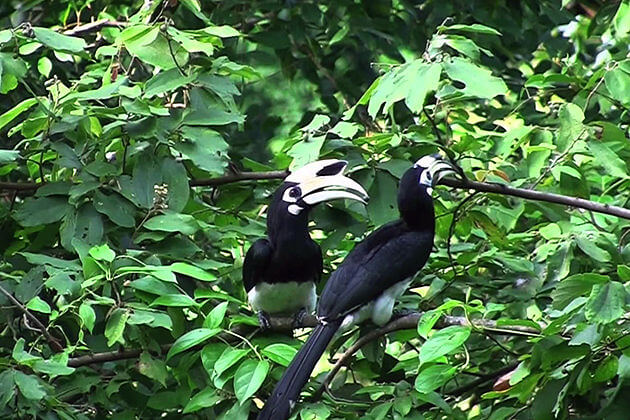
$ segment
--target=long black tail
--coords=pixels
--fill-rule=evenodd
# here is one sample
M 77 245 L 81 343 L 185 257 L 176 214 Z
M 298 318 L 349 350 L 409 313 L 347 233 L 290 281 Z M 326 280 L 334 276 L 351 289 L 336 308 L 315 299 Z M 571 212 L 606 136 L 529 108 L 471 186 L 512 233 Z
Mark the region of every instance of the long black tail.
M 299 397 L 301 390 L 307 382 L 315 366 L 340 325 L 340 321 L 323 325 L 319 325 L 315 327 L 308 339 L 296 355 L 280 380 L 258 416 L 258 420 L 285 420 L 289 418 L 293 407 Z

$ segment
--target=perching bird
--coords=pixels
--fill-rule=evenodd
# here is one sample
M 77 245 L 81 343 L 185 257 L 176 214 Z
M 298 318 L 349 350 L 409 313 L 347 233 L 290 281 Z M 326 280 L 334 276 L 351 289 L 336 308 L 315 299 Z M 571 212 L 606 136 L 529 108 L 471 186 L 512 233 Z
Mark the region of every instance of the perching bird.
M 310 209 L 318 203 L 343 198 L 357 200 L 365 204 L 368 195 L 361 185 L 342 174 L 347 165 L 346 161 L 332 159 L 313 162 L 290 174 L 276 191 L 267 212 L 267 239 L 260 239 L 253 243 L 246 255 L 243 266 L 243 283 L 248 295 L 248 301 L 253 310 L 257 312 L 262 328 L 269 328 L 268 314 L 295 315 L 295 324 L 300 325 L 303 316 L 314 311 L 316 302 L 316 284 L 320 279 L 322 271 L 322 259 L 320 246 L 311 239 L 308 230 L 308 217 Z
M 370 318 L 378 325 L 383 325 L 390 320 L 395 300 L 407 289 L 413 277 L 425 264 L 433 246 L 435 219 L 432 194 L 433 179 L 437 172 L 453 171 L 452 166 L 434 156 L 425 156 L 416 162 L 401 178 L 397 200 L 401 218 L 377 229 L 353 249 L 342 263 L 331 275 L 321 295 L 317 313 L 319 323 L 294 358 L 275 388 L 258 417 L 258 420 L 277 420 L 288 419 L 302 388 L 308 380 L 316 364 L 337 331 Z

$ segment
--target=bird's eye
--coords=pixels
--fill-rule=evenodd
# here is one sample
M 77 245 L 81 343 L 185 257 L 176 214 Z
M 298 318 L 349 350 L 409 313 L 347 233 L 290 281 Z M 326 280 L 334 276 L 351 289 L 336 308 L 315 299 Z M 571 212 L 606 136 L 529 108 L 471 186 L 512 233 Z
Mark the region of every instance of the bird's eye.
M 301 189 L 298 187 L 293 187 L 289 192 L 289 196 L 293 198 L 296 198 L 300 196 L 301 194 Z

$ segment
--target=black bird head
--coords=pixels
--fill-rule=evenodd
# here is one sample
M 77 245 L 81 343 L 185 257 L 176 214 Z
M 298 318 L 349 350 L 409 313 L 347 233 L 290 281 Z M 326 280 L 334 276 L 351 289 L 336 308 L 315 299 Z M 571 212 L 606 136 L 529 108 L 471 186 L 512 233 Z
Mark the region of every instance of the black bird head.
M 293 172 L 285 178 L 283 183 L 276 192 L 274 202 L 280 211 L 285 210 L 289 215 L 297 216 L 319 203 L 336 199 L 346 198 L 359 201 L 365 204 L 369 198 L 367 193 L 359 183 L 343 175 L 348 162 L 341 160 L 329 159 L 312 162 Z
M 400 182 L 398 194 L 398 206 L 402 217 L 407 223 L 415 225 L 423 224 L 434 219 L 433 206 L 431 195 L 434 187 L 443 176 L 449 173 L 456 173 L 455 168 L 438 154 L 434 154 L 424 156 L 414 163 L 412 167 L 405 172 Z

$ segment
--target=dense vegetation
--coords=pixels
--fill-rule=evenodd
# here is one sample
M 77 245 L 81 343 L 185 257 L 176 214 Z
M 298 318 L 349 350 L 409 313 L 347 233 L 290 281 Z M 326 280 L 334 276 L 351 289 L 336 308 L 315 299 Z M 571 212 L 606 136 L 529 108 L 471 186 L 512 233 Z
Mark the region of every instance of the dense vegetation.
M 0 410 L 2 418 L 246 418 L 261 405 L 302 341 L 284 332 L 257 333 L 257 320 L 245 304 L 240 269 L 248 244 L 265 234 L 265 206 L 283 171 L 321 157 L 343 158 L 371 196 L 369 204 L 335 202 L 314 211 L 313 235 L 325 250 L 325 278 L 366 233 L 397 216 L 395 201 L 397 178 L 419 156 L 440 150 L 458 164 L 469 179 L 571 196 L 622 207 L 630 207 L 630 4 L 626 1 L 474 1 L 340 0 L 333 2 L 300 1 L 100 0 L 10 0 L 0 3 Z M 627 318 L 630 275 L 630 224 L 620 217 L 543 202 L 440 186 L 435 189 L 437 217 L 436 246 L 429 264 L 401 300 L 398 309 L 416 312 L 414 323 L 386 334 L 368 325 L 335 340 L 329 359 L 320 364 L 306 392 L 313 395 L 326 380 L 326 392 L 297 406 L 298 418 L 492 419 L 627 418 L 630 371 L 630 325 Z M 372 332 L 361 349 L 351 349 L 334 379 L 327 377 L 333 363 L 358 340 Z M 235 182 L 248 172 L 261 172 L 259 179 Z

